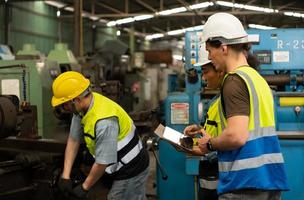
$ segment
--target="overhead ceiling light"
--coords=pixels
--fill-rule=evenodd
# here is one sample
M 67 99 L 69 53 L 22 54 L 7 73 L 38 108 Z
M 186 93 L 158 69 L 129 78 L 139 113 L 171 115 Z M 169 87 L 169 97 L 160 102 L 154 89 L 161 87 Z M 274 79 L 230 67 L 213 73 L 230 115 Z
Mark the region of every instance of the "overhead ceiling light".
M 140 16 L 135 16 L 134 19 L 135 21 L 139 21 L 149 19 L 155 17 L 152 15 L 138 15 Z
M 125 18 L 118 20 L 114 21 L 117 23 L 115 24 L 121 25 L 119 24 L 124 24 L 133 22 L 136 20 L 132 17 L 128 17 L 130 18 Z
M 273 12 L 277 13 L 279 12 L 278 10 L 269 8 L 256 6 L 241 4 L 229 2 L 223 1 L 216 1 L 216 4 L 227 7 L 243 9 L 255 11 L 262 12 L 271 13 L 275 13 Z
M 121 35 L 121 31 L 119 30 L 117 30 L 116 35 L 119 36 Z
M 62 8 L 63 7 L 67 5 L 65 4 L 60 2 L 54 1 L 44 1 L 44 3 L 58 8 Z
M 91 15 L 89 18 L 94 21 L 98 20 L 100 18 L 94 15 Z
M 74 8 L 69 6 L 67 7 L 65 7 L 64 10 L 72 12 L 74 11 Z
M 202 3 L 194 4 L 189 6 L 191 10 L 192 9 L 196 9 L 205 8 L 211 6 L 215 5 L 214 4 L 213 2 L 204 2 Z
M 150 40 L 158 38 L 164 37 L 164 34 L 160 33 L 156 33 L 158 34 L 147 35 L 145 38 L 146 40 Z
M 263 25 L 255 24 L 249 24 L 248 26 L 251 28 L 259 29 L 268 30 L 276 29 L 276 27 L 267 26 Z
M 284 12 L 284 15 L 289 16 L 297 17 L 300 18 L 304 18 L 304 14 L 295 12 Z
M 157 13 L 160 15 L 169 15 L 173 14 L 187 11 L 186 7 L 180 7 L 176 8 L 167 10 L 165 10 Z
M 182 34 L 186 31 L 183 29 L 179 29 L 175 30 L 167 32 L 168 35 L 177 35 Z
M 60 18 L 61 13 L 60 10 L 57 10 L 56 14 L 58 18 L 59 16 Z
M 114 26 L 116 25 L 116 21 L 111 21 L 107 23 L 108 28 L 109 27 Z

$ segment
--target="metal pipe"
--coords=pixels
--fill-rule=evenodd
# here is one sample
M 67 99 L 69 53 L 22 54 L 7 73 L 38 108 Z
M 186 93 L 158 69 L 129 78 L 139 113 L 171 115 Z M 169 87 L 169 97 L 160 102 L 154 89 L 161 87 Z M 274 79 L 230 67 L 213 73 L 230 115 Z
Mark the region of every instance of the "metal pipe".
M 283 86 L 288 85 L 289 85 L 291 80 L 291 76 L 288 74 L 279 74 L 277 75 L 262 75 L 269 85 Z M 298 75 L 296 78 L 296 83 L 299 84 L 303 84 L 304 80 L 304 76 L 302 76 Z

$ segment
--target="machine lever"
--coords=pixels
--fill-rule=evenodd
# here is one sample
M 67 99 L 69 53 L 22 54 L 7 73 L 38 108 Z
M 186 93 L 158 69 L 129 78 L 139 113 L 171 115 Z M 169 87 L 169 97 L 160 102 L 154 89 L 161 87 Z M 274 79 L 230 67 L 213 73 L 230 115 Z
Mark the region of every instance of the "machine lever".
M 156 160 L 157 166 L 159 167 L 162 177 L 163 180 L 167 180 L 168 179 L 168 175 L 166 173 L 159 160 L 157 156 L 156 157 L 155 149 L 153 148 L 151 149 Z

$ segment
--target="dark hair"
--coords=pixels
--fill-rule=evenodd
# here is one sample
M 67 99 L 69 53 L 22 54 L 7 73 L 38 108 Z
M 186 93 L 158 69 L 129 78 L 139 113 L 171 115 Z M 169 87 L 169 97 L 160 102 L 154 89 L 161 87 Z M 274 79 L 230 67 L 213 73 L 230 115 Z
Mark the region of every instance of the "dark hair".
M 217 71 L 215 67 L 211 61 L 210 63 L 208 63 L 204 65 L 201 66 L 202 71 L 204 68 L 206 68 L 210 67 L 212 70 Z
M 251 44 L 249 43 L 243 43 L 239 44 L 235 44 L 227 45 L 235 51 L 238 52 L 242 52 L 245 54 L 247 61 L 249 65 L 250 66 L 255 69 L 258 70 L 259 68 L 260 63 L 259 63 L 258 59 L 254 56 L 250 50 L 251 50 Z M 216 40 L 212 41 L 211 40 L 207 40 L 206 43 L 208 43 L 211 47 L 218 48 L 222 45 L 222 42 L 220 40 Z

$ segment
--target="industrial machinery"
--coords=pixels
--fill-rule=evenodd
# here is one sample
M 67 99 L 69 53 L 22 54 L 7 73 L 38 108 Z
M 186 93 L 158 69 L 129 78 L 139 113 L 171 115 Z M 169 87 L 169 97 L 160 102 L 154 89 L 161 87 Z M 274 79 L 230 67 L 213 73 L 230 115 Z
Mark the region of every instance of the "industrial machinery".
M 259 71 L 267 81 L 274 91 L 276 125 L 276 129 L 279 136 L 283 155 L 284 157 L 290 191 L 283 193 L 283 199 L 292 199 L 297 200 L 304 199 L 304 192 L 302 188 L 304 181 L 304 170 L 300 167 L 304 162 L 304 156 L 303 152 L 304 146 L 304 94 L 303 90 L 304 82 L 304 62 L 302 58 L 304 54 L 304 29 L 285 29 L 263 30 L 252 30 L 247 32 L 259 38 L 259 42 L 252 46 L 253 52 L 261 63 Z
M 34 46 L 29 44 L 25 44 L 23 50 L 17 53 L 16 60 L 4 60 L 0 61 L 0 67 L 1 95 L 15 95 L 23 102 L 28 102 L 32 105 L 38 106 L 37 107 L 38 132 L 40 137 L 48 138 L 52 137 L 52 134 L 58 132 L 55 128 L 58 123 L 58 121 L 54 115 L 50 103 L 52 95 L 51 86 L 53 79 L 57 77 L 61 72 L 61 71 L 58 65 L 55 61 L 50 61 L 41 56 L 40 52 L 36 50 Z
M 40 139 L 34 136 L 38 136 L 37 129 L 37 116 L 35 106 L 24 105 L 20 104 L 17 96 L 7 95 L 0 95 L 0 102 L 0 134 L 0 199 L 7 200 L 39 200 L 43 199 L 50 200 L 77 200 L 71 195 L 64 194 L 57 188 L 57 183 L 62 172 L 64 153 L 66 142 L 52 139 Z M 83 144 L 82 145 L 74 163 L 71 175 L 71 179 L 74 186 L 84 181 L 87 170 L 91 165 L 93 160 Z M 108 188 L 102 183 L 98 183 L 89 195 L 89 200 L 102 199 L 106 199 Z
M 165 101 L 164 107 L 165 125 L 170 127 L 178 131 L 182 132 L 186 126 L 193 123 L 198 124 L 201 122 L 203 105 L 201 102 L 201 71 L 200 67 L 196 67 L 192 64 L 198 63 L 198 58 L 201 40 L 201 33 L 193 31 L 195 32 L 186 32 L 185 39 L 185 54 L 186 88 L 185 92 L 174 92 L 168 95 L 167 99 Z M 199 159 L 200 158 L 188 156 L 184 153 L 177 152 L 171 145 L 163 141 L 159 141 L 159 158 L 162 168 L 158 166 L 157 175 L 157 192 L 159 200 L 169 200 L 198 199 L 198 178 L 197 180 Z
M 80 65 L 74 56 L 71 50 L 69 50 L 67 44 L 63 43 L 56 43 L 54 49 L 50 51 L 47 57 L 47 60 L 54 61 L 56 61 L 58 64 L 60 68 L 60 72 L 62 73 L 68 71 L 76 71 L 81 72 L 81 67 Z
M 301 187 L 304 179 L 304 170 L 296 167 L 304 163 L 304 156 L 303 152 L 304 144 L 304 94 L 303 90 L 304 82 L 304 63 L 301 56 L 304 54 L 304 30 L 299 29 L 252 30 L 248 30 L 250 37 L 254 37 L 257 42 L 253 44 L 252 51 L 257 57 L 261 64 L 258 72 L 264 77 L 273 90 L 275 105 L 275 111 L 276 127 L 285 161 L 290 191 L 283 193 L 283 199 L 294 199 L 299 200 L 304 198 L 304 193 Z M 205 90 L 201 91 L 201 82 L 200 69 L 196 68 L 193 64 L 197 62 L 199 58 L 199 51 L 200 37 L 199 32 L 186 32 L 185 39 L 185 58 L 186 84 L 186 91 L 182 93 L 171 93 L 166 100 L 165 105 L 165 121 L 166 125 L 181 132 L 189 124 L 199 124 L 202 120 L 202 113 L 206 112 L 206 104 L 212 93 Z M 198 198 L 196 188 L 198 188 L 196 175 L 198 175 L 198 159 L 178 152 L 165 142 L 159 142 L 159 152 L 160 162 L 168 176 L 167 180 L 162 179 L 160 167 L 157 176 L 157 186 L 159 199 L 194 199 Z

